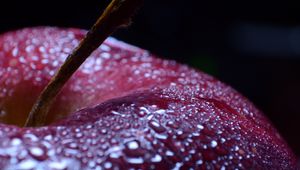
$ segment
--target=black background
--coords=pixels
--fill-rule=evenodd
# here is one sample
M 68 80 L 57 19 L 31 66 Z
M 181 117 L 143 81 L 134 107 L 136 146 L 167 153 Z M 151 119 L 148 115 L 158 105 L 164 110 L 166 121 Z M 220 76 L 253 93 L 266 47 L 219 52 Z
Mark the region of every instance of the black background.
M 134 19 L 133 24 L 128 28 L 117 32 L 113 35 L 122 40 L 149 50 L 156 54 L 188 64 L 212 74 L 241 92 L 256 104 L 269 117 L 297 154 L 300 154 L 300 108 L 300 12 L 300 6 L 286 1 L 281 2 L 254 0 L 250 2 L 235 2 L 188 0 L 184 1 L 176 0 L 152 0 L 146 2 Z M 77 27 L 87 29 L 92 25 L 109 1 L 105 0 L 74 1 L 52 0 L 34 1 L 30 0 L 22 1 L 10 0 L 12 1 L 1 1 L 0 12 L 0 32 L 27 27 L 44 25 L 64 27 Z

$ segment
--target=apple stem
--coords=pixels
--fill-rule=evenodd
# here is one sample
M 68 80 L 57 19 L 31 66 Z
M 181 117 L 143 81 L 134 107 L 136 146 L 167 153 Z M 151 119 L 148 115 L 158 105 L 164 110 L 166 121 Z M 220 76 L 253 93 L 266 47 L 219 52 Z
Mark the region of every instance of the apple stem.
M 113 33 L 118 28 L 123 26 L 127 26 L 131 21 L 131 17 L 135 12 L 142 4 L 143 0 L 112 0 L 111 2 L 100 17 L 92 27 L 80 43 L 67 58 L 63 65 L 59 69 L 51 80 L 42 92 L 33 106 L 31 110 L 24 126 L 27 127 L 36 127 L 45 125 L 46 120 L 49 109 L 55 98 L 60 91 L 64 85 L 70 78 L 73 74 L 80 66 L 90 55 L 93 51 L 99 47 L 107 37 Z

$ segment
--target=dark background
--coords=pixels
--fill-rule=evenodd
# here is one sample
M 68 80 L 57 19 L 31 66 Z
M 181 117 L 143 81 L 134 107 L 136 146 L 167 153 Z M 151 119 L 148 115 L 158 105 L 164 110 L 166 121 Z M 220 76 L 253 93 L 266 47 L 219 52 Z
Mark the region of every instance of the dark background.
M 277 2 L 271 1 L 253 0 L 249 3 L 245 2 L 230 2 L 199 0 L 148 0 L 136 16 L 132 25 L 128 28 L 117 32 L 113 35 L 122 40 L 149 50 L 156 54 L 188 64 L 212 74 L 241 92 L 257 105 L 260 109 L 264 111 L 298 155 L 300 154 L 300 78 L 300 6 L 286 1 Z M 54 0 L 34 1 L 30 0 L 22 1 L 11 0 L 1 2 L 0 11 L 0 32 L 27 27 L 45 25 L 64 27 L 76 27 L 88 29 L 95 21 L 109 1 L 105 0 L 72 1 Z

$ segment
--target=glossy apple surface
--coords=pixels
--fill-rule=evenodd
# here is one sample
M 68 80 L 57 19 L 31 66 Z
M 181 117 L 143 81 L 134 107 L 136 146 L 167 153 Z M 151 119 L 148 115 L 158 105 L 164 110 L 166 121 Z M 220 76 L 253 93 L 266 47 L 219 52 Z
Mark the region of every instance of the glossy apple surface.
M 37 128 L 21 128 L 14 125 L 22 125 L 31 107 L 37 96 L 85 33 L 83 30 L 73 29 L 41 28 L 25 29 L 7 33 L 0 36 L 0 92 L 1 112 L 0 137 L 0 167 L 7 169 L 135 169 L 236 169 L 296 169 L 296 159 L 282 138 L 260 111 L 254 107 L 252 103 L 230 87 L 210 76 L 184 65 L 171 61 L 159 59 L 146 51 L 110 38 L 85 62 L 66 85 L 58 97 L 50 111 L 48 126 Z

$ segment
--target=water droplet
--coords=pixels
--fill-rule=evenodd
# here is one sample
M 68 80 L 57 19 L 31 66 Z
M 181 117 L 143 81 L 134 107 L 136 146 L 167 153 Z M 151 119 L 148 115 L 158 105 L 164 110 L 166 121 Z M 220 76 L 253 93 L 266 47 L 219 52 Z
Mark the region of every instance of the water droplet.
M 122 117 L 126 116 L 125 115 L 116 111 L 111 111 L 112 114 L 117 115 Z
M 145 107 L 140 107 L 140 110 L 146 112 L 146 114 L 150 114 L 151 112 Z
M 36 168 L 37 162 L 38 161 L 30 160 L 25 160 L 23 161 L 18 164 L 18 168 L 16 169 L 21 169 L 26 170 L 33 169 L 35 166 Z
M 191 154 L 195 154 L 196 152 L 197 151 L 193 149 L 188 152 Z
M 164 114 L 166 113 L 166 110 L 162 109 L 156 111 L 153 113 Z
M 171 170 L 180 170 L 180 169 L 183 165 L 183 163 L 178 162 L 174 165 L 176 166 Z
M 107 130 L 105 129 L 101 129 L 101 133 L 104 134 L 108 133 L 107 132 Z
M 90 168 L 94 168 L 96 165 L 95 161 L 89 161 L 88 165 Z
M 16 146 L 21 144 L 23 142 L 18 138 L 14 138 L 13 140 L 12 138 L 11 145 Z
M 76 138 L 80 138 L 84 135 L 81 133 L 76 133 L 75 136 Z
M 75 143 L 73 142 L 68 145 L 70 149 L 71 148 L 77 148 L 78 145 Z
M 29 139 L 34 142 L 38 141 L 39 140 L 38 137 L 33 134 L 28 133 L 26 134 L 22 137 Z
M 66 169 L 67 167 L 67 161 L 61 160 L 60 161 L 56 161 L 52 162 L 49 163 L 49 167 L 52 169 L 63 170 L 61 169 Z
M 29 152 L 33 155 L 37 157 L 39 157 L 43 155 L 44 153 L 44 152 L 41 148 L 37 147 L 31 147 L 30 149 L 29 147 Z
M 151 114 L 147 117 L 147 120 L 152 120 L 152 119 L 154 116 L 155 115 Z
M 109 156 L 110 158 L 117 159 L 121 157 L 121 153 L 119 152 L 113 152 L 115 153 L 110 153 Z
M 127 158 L 127 161 L 132 164 L 143 164 L 144 162 L 143 158 L 142 157 L 139 157 L 135 158 Z
M 104 44 L 103 43 L 100 47 L 101 50 L 106 51 L 110 51 L 112 49 L 110 47 Z
M 178 129 L 179 126 L 176 122 L 172 121 L 168 121 L 166 125 L 169 127 L 176 129 Z
M 139 117 L 143 117 L 147 114 L 143 111 L 140 111 L 137 113 Z
M 199 160 L 195 163 L 198 165 L 202 165 L 203 164 L 203 160 Z
M 18 50 L 19 51 L 17 47 L 15 47 L 12 51 L 12 54 L 15 58 L 18 54 Z
M 160 139 L 164 140 L 168 138 L 169 137 L 165 134 L 160 134 L 156 133 L 154 136 L 158 139 Z
M 104 52 L 100 54 L 101 56 L 102 57 L 106 59 L 109 59 L 111 57 L 110 53 Z
M 169 150 L 167 150 L 166 153 L 167 156 L 174 156 L 174 152 L 173 152 Z
M 200 135 L 201 134 L 197 132 L 193 132 L 192 135 L 195 137 L 199 137 Z
M 183 133 L 183 131 L 179 130 L 178 132 L 177 130 L 177 135 L 182 135 Z
M 126 144 L 128 149 L 135 150 L 133 149 L 138 149 L 139 147 L 139 143 L 136 141 L 131 141 Z
M 160 155 L 156 154 L 152 159 L 151 157 L 151 162 L 156 162 L 154 163 L 159 162 L 163 159 L 162 158 Z
M 94 126 L 91 125 L 88 125 L 87 124 L 86 129 L 90 129 Z
M 237 147 L 236 145 L 234 148 L 234 151 L 238 151 L 239 149 L 238 145 Z
M 227 140 L 225 138 L 221 138 L 221 143 L 223 143 Z
M 210 145 L 213 149 L 214 148 L 219 144 L 214 140 L 212 140 Z
M 166 129 L 157 122 L 158 121 L 151 120 L 149 123 L 149 125 L 152 129 L 158 133 L 161 133 L 165 131 Z
M 105 162 L 104 164 L 104 168 L 108 169 L 112 167 L 112 163 L 110 162 Z
M 197 128 L 201 130 L 204 129 L 204 126 L 200 124 L 199 125 L 198 123 Z

